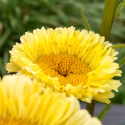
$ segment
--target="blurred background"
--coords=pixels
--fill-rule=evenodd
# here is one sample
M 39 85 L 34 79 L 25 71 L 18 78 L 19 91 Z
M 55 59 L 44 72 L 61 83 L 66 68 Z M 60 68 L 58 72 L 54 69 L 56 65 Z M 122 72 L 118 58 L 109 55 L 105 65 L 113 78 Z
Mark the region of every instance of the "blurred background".
M 85 14 L 91 27 L 94 32 L 99 33 L 104 6 L 104 0 L 20 0 L 0 0 L 0 75 L 1 77 L 7 73 L 5 69 L 6 63 L 8 63 L 9 59 L 9 50 L 11 50 L 13 45 L 16 43 L 14 42 L 20 42 L 20 36 L 21 36 L 27 31 L 31 31 L 31 33 L 33 29 L 40 28 L 43 26 L 46 28 L 64 27 L 68 27 L 73 26 L 77 28 L 75 29 L 83 29 L 84 27 L 81 18 L 81 9 L 83 8 Z M 110 41 L 113 44 L 124 43 L 125 45 L 125 9 L 122 13 L 115 21 L 111 32 Z M 113 103 L 121 104 L 125 104 L 125 65 L 120 69 L 123 71 L 122 76 L 121 78 L 117 78 L 115 79 L 120 79 L 123 85 L 119 88 L 119 92 L 114 94 L 116 94 L 116 96 L 112 100 Z M 117 62 L 119 62 L 125 55 L 125 48 L 124 48 L 117 50 L 121 53 L 118 55 L 118 59 Z M 123 1 L 119 0 L 119 3 Z

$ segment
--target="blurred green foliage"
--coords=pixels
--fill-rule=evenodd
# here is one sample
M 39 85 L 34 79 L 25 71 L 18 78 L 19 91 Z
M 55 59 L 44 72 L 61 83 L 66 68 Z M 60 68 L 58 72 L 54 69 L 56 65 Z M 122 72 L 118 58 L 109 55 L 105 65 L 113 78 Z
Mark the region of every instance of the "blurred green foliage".
M 81 9 L 83 8 L 84 12 L 91 27 L 94 32 L 98 33 L 100 28 L 102 15 L 103 14 L 104 4 L 104 0 L 34 0 L 20 0 L 22 1 L 16 0 L 0 0 L 0 75 L 2 76 L 6 74 L 5 66 L 9 59 L 9 50 L 11 50 L 13 45 L 16 43 L 14 42 L 20 42 L 19 38 L 27 31 L 31 31 L 31 33 L 33 29 L 40 28 L 43 26 L 46 28 L 51 27 L 51 28 L 60 27 L 67 27 L 71 26 L 71 25 L 76 27 L 76 29 L 83 29 L 84 27 L 82 23 L 81 16 Z M 111 33 L 110 40 L 113 44 L 120 43 L 125 43 L 125 11 L 123 11 L 121 15 L 116 20 L 113 25 L 112 31 Z M 125 104 L 125 78 L 124 80 L 125 72 L 125 66 L 124 66 L 120 69 L 124 70 L 124 71 L 121 78 L 120 79 L 123 84 L 116 96 L 112 101 L 116 103 L 120 103 Z M 117 50 L 120 52 L 119 57 L 117 61 L 119 62 L 125 55 L 125 50 L 124 48 Z M 120 3 L 123 0 L 119 0 Z

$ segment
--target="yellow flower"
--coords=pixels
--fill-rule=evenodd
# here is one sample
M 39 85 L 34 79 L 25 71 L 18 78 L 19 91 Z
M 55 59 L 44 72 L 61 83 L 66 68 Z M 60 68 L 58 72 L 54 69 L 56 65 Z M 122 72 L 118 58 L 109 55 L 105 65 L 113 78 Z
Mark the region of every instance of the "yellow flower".
M 51 89 L 47 88 L 47 89 L 42 88 L 40 83 L 39 82 L 31 81 L 30 78 L 18 75 L 13 75 L 15 76 L 5 76 L 0 83 L 0 125 L 92 125 L 90 124 L 97 125 L 101 125 L 101 122 L 96 118 L 92 118 L 88 113 L 86 110 L 81 110 L 80 107 L 79 103 L 73 96 L 69 97 L 66 97 L 64 93 L 54 93 Z
M 110 98 L 114 97 L 114 95 L 111 91 L 113 90 L 118 91 L 118 87 L 122 84 L 117 80 L 113 80 L 113 76 L 121 76 L 121 72 L 122 71 L 118 70 L 119 66 L 118 64 L 114 62 L 117 58 L 116 56 L 118 52 L 117 52 L 112 48 L 112 44 L 107 41 L 104 41 L 104 37 L 99 36 L 99 34 L 95 34 L 93 31 L 88 32 L 85 30 L 80 31 L 74 29 L 74 27 L 64 28 L 49 29 L 45 30 L 44 28 L 34 30 L 32 34 L 28 32 L 23 36 L 21 38 L 21 43 L 17 43 L 10 52 L 11 54 L 10 63 L 8 63 L 6 69 L 10 72 L 18 72 L 18 74 L 24 74 L 30 77 L 30 78 L 34 78 L 41 81 L 45 83 L 46 86 L 51 86 L 55 91 L 64 92 L 69 96 L 72 94 L 77 98 L 83 101 L 89 102 L 93 99 L 102 102 L 106 103 L 110 103 L 109 97 Z

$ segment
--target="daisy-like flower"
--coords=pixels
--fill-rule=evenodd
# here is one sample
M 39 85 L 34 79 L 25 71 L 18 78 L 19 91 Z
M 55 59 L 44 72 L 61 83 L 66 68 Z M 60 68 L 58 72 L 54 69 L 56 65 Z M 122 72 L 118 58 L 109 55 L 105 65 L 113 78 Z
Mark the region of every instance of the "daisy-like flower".
M 52 91 L 52 90 L 48 88 L 44 90 L 39 83 L 40 82 L 35 82 L 30 80 L 30 78 L 22 76 L 15 75 L 13 76 L 5 76 L 0 83 L 0 125 L 92 125 L 90 124 L 97 125 L 101 125 L 101 122 L 96 118 L 92 118 L 88 113 L 86 110 L 81 110 L 80 107 L 79 103 L 76 99 L 75 97 L 71 96 L 72 97 L 68 97 L 63 93 L 56 93 Z
M 112 48 L 112 44 L 107 41 L 104 41 L 104 37 L 98 36 L 100 35 L 95 33 L 91 31 L 89 32 L 85 30 L 80 31 L 74 29 L 74 27 L 64 28 L 49 29 L 45 30 L 44 28 L 34 30 L 33 33 L 26 32 L 25 35 L 21 37 L 21 43 L 17 43 L 10 52 L 11 54 L 10 63 L 7 64 L 6 69 L 10 72 L 18 72 L 18 74 L 24 74 L 30 77 L 30 78 L 34 78 L 45 83 L 45 85 L 54 88 L 55 91 L 64 92 L 69 96 L 72 94 L 77 98 L 83 101 L 89 102 L 93 99 L 102 102 L 106 103 L 110 103 L 109 97 L 110 98 L 114 97 L 112 90 L 118 91 L 118 87 L 122 84 L 117 80 L 113 80 L 113 76 L 121 76 L 121 72 L 122 71 L 118 70 L 119 66 L 118 64 L 114 62 L 117 58 L 116 56 L 118 52 L 117 52 Z

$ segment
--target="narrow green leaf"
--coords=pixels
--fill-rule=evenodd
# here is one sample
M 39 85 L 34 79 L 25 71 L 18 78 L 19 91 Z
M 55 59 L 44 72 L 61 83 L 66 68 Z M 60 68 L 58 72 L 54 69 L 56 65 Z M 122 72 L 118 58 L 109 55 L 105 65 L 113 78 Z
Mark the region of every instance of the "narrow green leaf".
M 122 11 L 125 7 L 125 0 L 122 0 L 124 1 L 120 4 L 119 5 L 116 12 L 115 17 L 118 17 L 121 13 Z
M 9 62 L 9 50 L 7 48 L 4 52 L 3 59 L 4 67 L 7 65 L 5 64 Z
M 3 25 L 1 21 L 0 23 L 0 36 L 1 38 L 3 27 Z
M 21 9 L 17 4 L 17 7 L 16 5 L 14 9 L 16 14 L 16 15 L 19 19 L 21 16 Z
M 112 46 L 113 49 L 117 49 L 125 47 L 125 44 L 117 44 Z
M 111 104 L 106 104 L 99 114 L 98 115 L 98 119 L 101 120 L 103 119 L 105 115 L 109 112 L 111 108 Z
M 51 2 L 48 0 L 43 0 L 43 1 L 47 6 L 47 7 L 51 8 Z
M 7 30 L 6 30 L 4 34 L 2 36 L 0 40 L 0 49 L 1 49 L 3 45 L 6 41 L 11 32 L 11 30 L 9 29 Z
M 119 63 L 119 65 L 120 67 L 124 65 L 125 63 L 125 56 Z
M 83 8 L 81 11 L 81 17 L 86 30 L 89 31 L 91 31 L 90 25 L 89 24 L 86 18 L 86 17 L 83 12 Z
M 67 16 L 64 12 L 64 11 L 57 9 L 59 8 L 54 8 L 54 10 L 60 18 L 60 22 L 62 19 L 64 23 L 65 22 L 68 26 L 69 22 Z
M 3 60 L 4 59 L 0 58 L 0 74 L 3 76 L 6 74 L 4 65 L 3 64 Z

